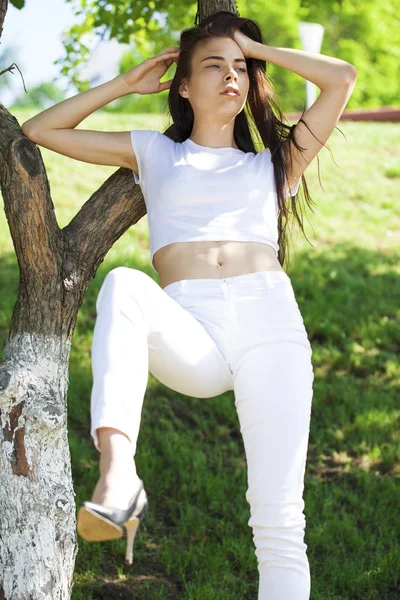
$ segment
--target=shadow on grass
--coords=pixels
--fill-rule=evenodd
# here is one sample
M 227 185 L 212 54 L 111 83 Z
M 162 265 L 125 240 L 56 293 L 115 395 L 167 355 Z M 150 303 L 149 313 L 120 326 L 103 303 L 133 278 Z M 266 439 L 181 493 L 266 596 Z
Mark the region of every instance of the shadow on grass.
M 293 257 L 290 276 L 313 350 L 314 394 L 305 487 L 306 532 L 314 598 L 374 599 L 399 597 L 400 527 L 397 517 L 399 502 L 399 446 L 400 328 L 398 314 L 400 299 L 399 254 L 376 252 L 341 243 L 320 254 L 314 249 Z M 134 563 L 130 568 L 123 563 L 124 540 L 100 544 L 79 543 L 72 599 L 128 598 L 156 600 L 175 598 L 251 600 L 257 596 L 258 576 L 251 531 L 247 524 L 250 515 L 245 496 L 247 481 L 245 456 L 232 391 L 210 400 L 185 397 L 165 387 L 150 375 L 143 409 L 136 461 L 139 475 L 146 484 L 150 510 L 135 542 Z M 78 316 L 70 359 L 70 384 L 68 392 L 68 427 L 77 506 L 90 497 L 98 477 L 98 454 L 90 439 L 91 341 L 96 316 L 95 301 L 105 274 L 121 264 L 137 269 L 134 263 L 103 264 L 89 288 Z M 3 351 L 18 287 L 18 270 L 15 256 L 7 255 L 0 258 L 0 284 L 4 292 L 0 300 L 0 342 Z M 151 267 L 145 272 L 154 277 Z

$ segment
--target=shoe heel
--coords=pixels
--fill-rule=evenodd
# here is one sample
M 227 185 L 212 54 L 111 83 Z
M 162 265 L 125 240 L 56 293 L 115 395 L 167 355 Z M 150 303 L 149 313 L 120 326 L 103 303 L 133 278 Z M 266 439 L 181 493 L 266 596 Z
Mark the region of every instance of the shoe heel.
M 135 538 L 138 530 L 146 515 L 148 511 L 148 504 L 147 496 L 145 503 L 140 513 L 136 517 L 132 518 L 125 523 L 126 539 L 127 537 L 126 550 L 125 561 L 127 565 L 132 565 L 133 561 L 133 547 Z
M 133 561 L 133 547 L 136 534 L 140 524 L 140 518 L 134 518 L 127 522 L 125 525 L 127 539 L 125 561 L 127 565 L 132 565 Z

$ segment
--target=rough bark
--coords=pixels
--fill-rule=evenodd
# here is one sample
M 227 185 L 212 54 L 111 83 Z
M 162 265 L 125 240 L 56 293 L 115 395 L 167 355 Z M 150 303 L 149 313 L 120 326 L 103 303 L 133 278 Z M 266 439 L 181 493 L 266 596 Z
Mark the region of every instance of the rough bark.
M 89 284 L 108 251 L 124 232 L 147 213 L 140 187 L 135 184 L 130 169 L 119 169 L 92 195 L 64 230 L 59 228 L 51 196 L 49 183 L 39 148 L 22 134 L 19 123 L 0 102 L 0 187 L 3 197 L 5 211 L 20 271 L 19 287 L 0 372 L 0 600 L 53 600 L 70 598 L 74 565 L 77 548 L 75 506 L 67 432 L 67 406 L 68 370 L 71 342 L 78 312 Z M 217 10 L 236 10 L 233 2 L 213 0 L 199 3 L 199 14 L 201 18 Z M 0 0 L 0 37 L 8 1 Z
M 203 19 L 219 11 L 228 11 L 236 13 L 240 16 L 236 3 L 236 0 L 198 0 L 198 8 L 195 20 L 196 25 L 200 23 Z

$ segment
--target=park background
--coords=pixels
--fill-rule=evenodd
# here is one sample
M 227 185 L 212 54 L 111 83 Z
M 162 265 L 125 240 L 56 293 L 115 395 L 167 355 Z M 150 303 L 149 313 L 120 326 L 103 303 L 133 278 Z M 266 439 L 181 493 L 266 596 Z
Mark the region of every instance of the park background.
M 295 249 L 289 272 L 313 349 L 314 398 L 305 486 L 306 539 L 312 579 L 313 600 L 391 599 L 400 598 L 400 524 L 397 517 L 400 504 L 399 316 L 400 298 L 399 124 L 392 122 L 339 122 L 329 141 L 305 174 L 316 209 L 307 212 L 306 231 L 309 242 L 298 231 L 292 236 Z M 89 544 L 79 539 L 73 595 L 74 599 L 105 598 L 227 600 L 255 599 L 258 579 L 246 500 L 246 466 L 232 393 L 205 400 L 178 395 L 149 375 L 136 457 L 137 468 L 149 495 L 150 511 L 136 541 L 132 568 L 123 564 L 124 542 Z M 102 82 L 95 64 L 88 80 L 88 62 L 99 46 L 99 33 L 129 46 L 117 61 L 117 70 L 110 78 L 178 41 L 180 30 L 193 26 L 196 10 L 195 3 L 113 3 L 77 2 L 64 4 L 71 10 L 65 17 L 64 55 L 52 47 L 49 3 L 30 1 L 19 11 L 10 5 L 15 20 L 29 10 L 38 17 L 9 39 L 6 16 L 0 56 L 1 71 L 15 61 L 26 78 L 27 94 L 17 69 L 0 77 L 0 99 L 21 124 L 45 107 Z M 326 27 L 321 52 L 346 60 L 357 66 L 358 81 L 346 108 L 377 108 L 399 104 L 399 7 L 397 2 L 301 2 L 290 0 L 281 3 L 237 2 L 240 15 L 255 19 L 263 31 L 264 43 L 276 46 L 301 48 L 296 25 L 301 21 L 317 22 Z M 71 351 L 68 399 L 69 438 L 77 506 L 90 497 L 98 475 L 98 456 L 89 437 L 89 406 L 91 383 L 90 353 L 96 298 L 104 277 L 112 268 L 122 265 L 141 270 L 159 281 L 150 264 L 147 220 L 145 216 L 115 243 L 94 277 L 79 313 Z M 60 227 L 66 226 L 86 200 L 117 169 L 78 162 L 40 147 L 49 178 L 53 200 Z M 167 91 L 157 95 L 125 97 L 92 114 L 77 127 L 109 131 L 153 128 L 162 131 L 167 127 Z M 4 347 L 18 288 L 19 270 L 4 213 L 0 214 L 0 346 Z M 276 87 L 278 104 L 283 112 L 301 111 L 306 97 L 303 78 L 270 64 L 267 69 Z M 36 78 L 43 66 L 40 57 L 28 60 L 40 44 L 44 63 L 58 59 L 58 74 Z M 21 90 L 9 103 L 4 100 L 9 78 L 18 81 Z M 173 66 L 163 79 L 172 77 Z

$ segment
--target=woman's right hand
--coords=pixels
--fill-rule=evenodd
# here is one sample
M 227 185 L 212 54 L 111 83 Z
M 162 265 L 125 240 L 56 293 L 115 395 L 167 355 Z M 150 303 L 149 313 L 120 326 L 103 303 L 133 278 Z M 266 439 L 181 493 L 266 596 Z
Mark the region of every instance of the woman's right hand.
M 148 94 L 157 93 L 169 89 L 173 79 L 160 83 L 160 80 L 174 61 L 178 61 L 180 50 L 177 48 L 166 48 L 155 56 L 147 59 L 127 72 L 119 75 L 125 83 L 128 89 L 127 93 Z

